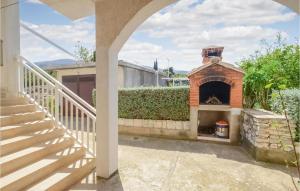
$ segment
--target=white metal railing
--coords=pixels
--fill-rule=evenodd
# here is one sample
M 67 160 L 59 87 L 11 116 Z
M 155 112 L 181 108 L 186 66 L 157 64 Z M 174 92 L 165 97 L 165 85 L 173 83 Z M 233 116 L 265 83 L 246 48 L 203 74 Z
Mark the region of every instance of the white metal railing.
M 43 70 L 23 57 L 18 58 L 20 69 L 20 85 L 21 83 L 20 91 L 42 110 L 46 113 L 48 117 L 54 120 L 56 126 L 59 127 L 65 128 L 68 134 L 76 139 L 78 143 L 87 148 L 88 152 L 94 156 L 96 155 L 96 109 L 66 87 L 60 82 Z

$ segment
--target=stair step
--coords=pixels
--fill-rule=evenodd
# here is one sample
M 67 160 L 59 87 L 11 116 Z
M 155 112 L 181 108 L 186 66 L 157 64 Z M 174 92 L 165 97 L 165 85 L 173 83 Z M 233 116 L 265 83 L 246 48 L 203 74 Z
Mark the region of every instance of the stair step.
M 85 149 L 82 147 L 70 147 L 61 152 L 49 156 L 37 162 L 16 171 L 0 179 L 0 191 L 15 191 L 24 190 L 29 187 L 32 186 L 47 177 L 51 175 L 56 171 L 62 168 L 67 166 L 83 157 L 85 154 Z
M 0 87 L 0 92 L 7 92 L 7 87 Z
M 15 137 L 21 135 L 37 131 L 45 129 L 48 129 L 53 127 L 53 122 L 51 119 L 47 118 L 46 118 L 42 120 L 28 122 L 20 124 L 15 125 L 5 126 L 0 128 L 0 136 L 1 140 L 2 140 Z
M 18 158 L 26 155 L 26 154 L 34 152 L 42 149 L 46 147 L 51 145 L 60 143 L 73 138 L 69 137 L 71 136 L 64 135 L 66 136 L 56 138 L 49 140 L 46 141 L 38 144 L 31 147 L 26 148 L 22 150 L 18 151 L 2 157 L 0 159 L 0 164 L 7 163 L 5 162 L 11 161 Z
M 75 143 L 75 139 L 66 134 L 65 129 L 54 126 L 53 120 L 49 118 L 45 118 L 45 112 L 39 111 L 37 107 L 25 97 L 9 94 L 1 88 L 0 107 L 0 190 L 5 191 L 34 190 L 38 191 L 43 190 L 67 190 L 73 185 L 79 182 L 95 169 L 95 159 L 93 156 L 86 154 L 86 149 L 80 145 Z
M 90 173 L 92 172 L 95 167 L 95 159 L 93 158 L 86 157 L 81 159 L 80 159 L 73 163 L 68 166 L 57 171 L 51 176 L 39 183 L 32 187 L 27 190 L 30 191 L 35 191 L 40 190 L 55 191 L 66 190 L 70 188 L 73 185 L 80 181 Z
M 27 104 L 23 105 L 19 105 L 5 106 L 0 107 L 0 115 L 9 115 L 13 114 L 22 113 L 32 112 L 36 111 L 36 106 L 33 104 Z
M 62 137 L 64 133 L 64 129 L 58 128 L 51 128 L 53 129 L 48 129 L 40 131 L 35 131 L 37 132 L 27 134 L 22 136 L 18 136 L 10 139 L 2 140 L 1 143 L 1 149 L 0 156 L 4 156 L 9 154 L 26 148 L 37 144 L 43 142 L 59 137 Z
M 7 97 L 8 93 L 8 91 L 6 87 L 1 87 L 0 90 L 0 99 L 3 99 Z
M 9 98 L 2 98 L 0 101 L 0 105 L 3 106 L 7 106 L 20 105 L 24 105 L 28 103 L 27 99 L 24 97 L 11 97 Z
M 0 97 L 2 99 L 3 99 L 7 97 L 7 92 L 2 92 L 1 90 Z
M 1 168 L 0 177 L 2 177 L 19 169 L 24 167 L 25 166 L 33 163 L 51 154 L 56 153 L 73 145 L 74 145 L 74 139 L 69 137 L 64 137 L 66 138 L 58 138 L 36 146 L 25 149 L 7 156 L 1 157 L 0 162 Z
M 45 113 L 41 111 L 35 111 L 37 112 L 32 112 L 24 113 L 14 114 L 6 116 L 1 116 L 0 119 L 0 127 L 16 124 L 28 122 L 37 120 L 41 120 L 45 118 Z
M 89 173 L 89 174 L 85 176 L 85 178 L 80 181 L 79 181 L 74 185 L 70 188 L 67 190 L 72 191 L 86 191 L 87 189 L 86 185 L 88 185 L 88 190 L 97 190 L 99 189 L 99 185 L 97 185 L 97 176 L 95 168 L 94 170 Z

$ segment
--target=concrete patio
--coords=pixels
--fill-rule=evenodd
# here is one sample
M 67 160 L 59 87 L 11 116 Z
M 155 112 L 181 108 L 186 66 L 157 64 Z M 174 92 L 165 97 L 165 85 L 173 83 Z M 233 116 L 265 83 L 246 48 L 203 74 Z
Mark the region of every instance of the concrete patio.
M 71 190 L 86 190 L 133 191 L 154 191 L 158 190 L 183 191 L 188 191 L 205 190 L 212 191 L 216 190 L 229 191 L 237 190 L 238 191 L 295 191 L 290 173 L 296 176 L 296 169 L 274 164 L 260 162 L 256 162 L 242 147 L 216 144 L 193 141 L 170 140 L 154 138 L 119 135 L 119 170 L 110 180 L 101 179 L 97 179 L 95 172 L 78 184 L 74 186 Z

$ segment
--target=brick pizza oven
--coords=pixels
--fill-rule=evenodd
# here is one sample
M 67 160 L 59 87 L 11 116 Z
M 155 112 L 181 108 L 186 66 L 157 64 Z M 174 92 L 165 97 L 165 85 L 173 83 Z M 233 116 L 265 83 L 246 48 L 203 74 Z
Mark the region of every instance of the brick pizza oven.
M 222 61 L 222 54 L 224 47 L 210 46 L 202 50 L 203 63 L 200 67 L 195 69 L 189 74 L 190 86 L 190 105 L 191 115 L 190 117 L 192 128 L 197 135 L 198 139 L 221 141 L 235 143 L 239 141 L 239 127 L 240 125 L 239 120 L 242 107 L 242 102 L 243 98 L 242 91 L 242 82 L 244 73 L 241 69 L 231 64 Z M 218 128 L 216 128 L 216 122 L 221 122 L 227 126 L 220 130 L 226 130 L 228 135 L 224 135 L 218 134 Z

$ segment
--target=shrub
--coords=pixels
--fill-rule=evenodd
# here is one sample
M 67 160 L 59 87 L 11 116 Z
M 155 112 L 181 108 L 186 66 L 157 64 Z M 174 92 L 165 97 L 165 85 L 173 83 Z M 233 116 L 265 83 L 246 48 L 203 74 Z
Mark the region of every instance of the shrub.
M 291 89 L 289 90 L 284 90 L 280 92 L 282 96 L 286 109 L 288 115 L 296 124 L 296 133 L 295 140 L 298 141 L 300 140 L 299 134 L 300 122 L 300 90 L 298 89 Z M 283 114 L 282 102 L 280 97 L 278 93 L 275 93 L 271 101 L 271 107 L 272 111 L 277 112 L 275 113 Z
M 283 42 L 279 34 L 277 42 L 272 45 L 268 45 L 265 49 L 256 52 L 256 54 L 247 59 L 246 59 L 241 62 L 241 66 L 245 72 L 243 83 L 244 107 L 254 108 L 255 107 L 270 110 L 270 99 L 273 91 L 278 89 L 279 85 L 283 85 L 290 89 L 299 87 L 300 73 L 299 74 L 300 68 L 299 62 L 300 54 L 300 48 L 298 44 L 288 45 Z M 273 84 L 271 88 L 266 88 L 264 87 L 269 84 Z
M 163 88 L 147 88 L 123 89 L 119 90 L 119 99 L 118 103 L 119 109 L 119 118 L 138 119 L 166 120 L 189 121 L 189 87 L 165 87 Z M 95 104 L 96 93 L 93 90 L 93 100 Z

